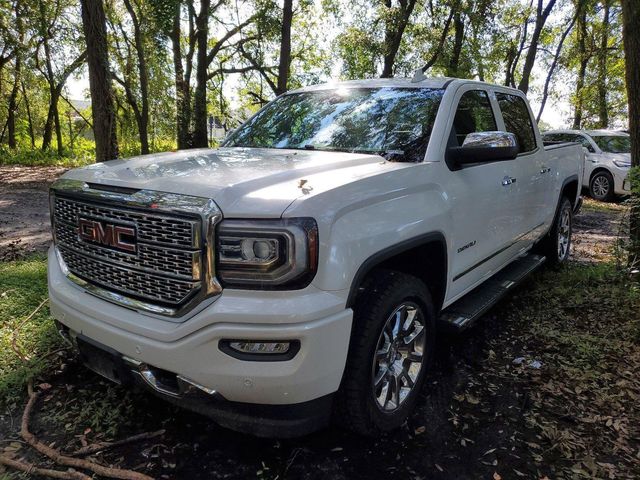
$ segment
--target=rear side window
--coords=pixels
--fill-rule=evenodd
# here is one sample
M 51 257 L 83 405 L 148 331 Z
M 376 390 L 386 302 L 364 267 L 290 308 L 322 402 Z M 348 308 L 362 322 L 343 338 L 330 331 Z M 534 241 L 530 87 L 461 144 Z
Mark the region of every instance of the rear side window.
M 520 148 L 520 153 L 524 153 L 532 151 L 536 149 L 536 145 L 535 132 L 528 109 L 524 100 L 520 96 L 501 93 L 497 93 L 496 96 L 501 109 L 505 125 L 507 131 L 515 134 L 518 140 Z
M 542 137 L 543 137 L 543 141 L 548 142 L 557 142 L 561 141 L 560 136 L 559 134 L 543 134 Z
M 455 114 L 453 126 L 453 132 L 460 147 L 468 134 L 476 132 L 493 131 L 497 131 L 497 126 L 493 112 L 487 92 L 480 90 L 475 90 L 464 93 L 460 100 Z

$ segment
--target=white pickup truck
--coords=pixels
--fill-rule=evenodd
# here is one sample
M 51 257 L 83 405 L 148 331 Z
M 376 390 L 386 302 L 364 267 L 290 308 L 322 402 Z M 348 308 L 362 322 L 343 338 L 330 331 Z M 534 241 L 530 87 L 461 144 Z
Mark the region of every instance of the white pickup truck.
M 262 436 L 296 436 L 324 427 L 332 417 L 359 433 L 374 434 L 402 425 L 417 401 L 441 329 L 460 330 L 468 327 L 511 288 L 543 262 L 562 264 L 569 255 L 573 214 L 580 204 L 583 150 L 576 144 L 544 146 L 525 97 L 520 91 L 479 82 L 453 79 L 380 79 L 319 85 L 292 91 L 268 104 L 229 136 L 221 148 L 157 154 L 107 162 L 69 171 L 52 186 L 50 199 L 54 240 L 48 266 L 51 311 L 64 337 L 75 344 L 85 365 L 120 384 L 142 386 L 168 400 L 206 414 L 224 426 Z

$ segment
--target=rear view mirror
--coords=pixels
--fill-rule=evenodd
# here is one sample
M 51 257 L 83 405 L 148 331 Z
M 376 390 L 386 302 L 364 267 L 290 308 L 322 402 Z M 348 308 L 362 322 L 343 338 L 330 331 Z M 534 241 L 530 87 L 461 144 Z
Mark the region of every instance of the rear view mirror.
M 456 164 L 460 165 L 485 162 L 502 161 L 515 159 L 519 153 L 519 148 L 517 138 L 513 133 L 498 131 L 490 131 L 488 132 L 475 132 L 467 135 L 461 147 L 450 147 L 447 152 L 447 157 Z

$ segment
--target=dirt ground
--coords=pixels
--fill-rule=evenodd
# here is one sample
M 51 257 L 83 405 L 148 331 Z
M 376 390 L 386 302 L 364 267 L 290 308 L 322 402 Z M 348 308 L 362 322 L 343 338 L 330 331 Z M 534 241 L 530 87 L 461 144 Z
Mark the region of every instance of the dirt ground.
M 63 173 L 65 169 L 57 167 L 40 167 L 0 166 L 0 260 L 7 260 L 26 253 L 45 250 L 50 242 L 50 229 L 48 201 L 48 188 L 52 181 Z
M 582 476 L 588 467 L 576 457 L 575 475 L 567 474 L 566 458 L 560 471 L 559 441 L 545 438 L 536 422 L 535 407 L 553 372 L 527 366 L 534 347 L 518 334 L 524 319 L 518 318 L 519 293 L 529 289 L 527 282 L 507 301 L 502 302 L 469 332 L 446 342 L 447 347 L 438 352 L 436 363 L 415 411 L 404 428 L 375 440 L 361 439 L 335 427 L 301 439 L 283 441 L 259 439 L 225 430 L 205 418 L 156 401 L 152 396 L 111 386 L 70 358 L 56 375 L 42 380 L 52 385 L 32 429 L 54 445 L 70 451 L 102 437 L 119 438 L 145 431 L 167 429 L 163 437 L 98 454 L 99 461 L 136 469 L 156 478 L 179 479 L 352 479 L 504 479 L 607 478 L 604 473 L 620 461 L 618 456 L 598 465 L 598 474 Z M 2 168 L 0 172 L 0 257 L 11 258 L 29 251 L 45 249 L 48 242 L 46 185 L 62 170 L 34 171 Z M 605 209 L 590 201 L 575 221 L 574 262 L 598 262 L 610 256 L 624 209 L 618 206 Z M 0 437 L 16 438 L 22 406 L 17 404 L 12 411 L 0 416 Z M 572 418 L 555 405 L 551 407 L 571 431 Z M 514 358 L 527 357 L 525 364 L 515 364 Z M 53 424 L 65 427 L 52 430 Z

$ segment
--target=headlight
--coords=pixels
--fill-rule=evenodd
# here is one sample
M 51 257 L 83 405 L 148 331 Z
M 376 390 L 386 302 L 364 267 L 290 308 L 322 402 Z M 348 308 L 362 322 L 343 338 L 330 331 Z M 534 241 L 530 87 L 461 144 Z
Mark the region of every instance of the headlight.
M 630 168 L 631 165 L 630 162 L 627 162 L 615 160 L 613 162 L 617 167 L 622 168 Z
M 310 218 L 295 218 L 278 220 L 225 220 L 218 226 L 217 243 L 217 275 L 224 286 L 259 289 L 298 289 L 306 287 L 311 281 L 316 273 L 318 261 L 318 231 L 316 222 Z

